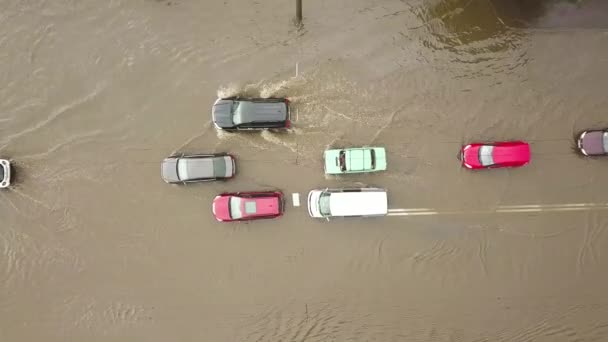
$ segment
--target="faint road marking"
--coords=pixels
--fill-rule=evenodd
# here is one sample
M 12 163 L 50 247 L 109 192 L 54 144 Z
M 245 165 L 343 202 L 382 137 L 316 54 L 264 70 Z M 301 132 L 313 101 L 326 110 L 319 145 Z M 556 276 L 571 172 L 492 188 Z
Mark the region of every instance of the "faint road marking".
M 299 207 L 300 205 L 300 194 L 298 193 L 292 193 L 292 202 L 294 207 Z
M 499 206 L 493 209 L 481 210 L 445 210 L 445 211 L 429 208 L 404 208 L 388 209 L 388 216 L 419 216 L 442 215 L 478 214 L 509 213 L 561 212 L 578 211 L 608 210 L 608 203 L 568 203 L 564 204 L 542 204 L 520 205 L 507 205 Z

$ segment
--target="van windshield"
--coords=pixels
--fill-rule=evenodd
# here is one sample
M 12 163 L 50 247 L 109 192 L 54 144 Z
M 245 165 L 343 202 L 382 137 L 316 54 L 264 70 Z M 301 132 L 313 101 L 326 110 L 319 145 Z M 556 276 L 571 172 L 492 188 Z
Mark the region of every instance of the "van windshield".
M 330 197 L 331 193 L 324 192 L 320 195 L 319 202 L 319 210 L 322 216 L 329 216 L 331 215 L 330 206 Z

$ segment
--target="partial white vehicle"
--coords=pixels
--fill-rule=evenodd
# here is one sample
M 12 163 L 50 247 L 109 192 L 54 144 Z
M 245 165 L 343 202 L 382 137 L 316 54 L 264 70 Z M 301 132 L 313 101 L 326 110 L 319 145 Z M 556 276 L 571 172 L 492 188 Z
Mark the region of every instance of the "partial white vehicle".
M 580 152 L 586 156 L 603 156 L 608 155 L 608 130 L 592 130 L 588 131 L 585 131 L 580 134 L 577 143 L 578 148 Z
M 388 212 L 388 205 L 387 190 L 379 188 L 359 188 L 327 189 L 319 189 L 310 191 L 308 197 L 308 207 L 309 215 L 314 218 L 322 218 L 329 219 L 335 217 L 362 217 L 385 216 Z
M 0 188 L 6 188 L 10 186 L 11 176 L 11 165 L 9 160 L 4 159 L 0 159 Z

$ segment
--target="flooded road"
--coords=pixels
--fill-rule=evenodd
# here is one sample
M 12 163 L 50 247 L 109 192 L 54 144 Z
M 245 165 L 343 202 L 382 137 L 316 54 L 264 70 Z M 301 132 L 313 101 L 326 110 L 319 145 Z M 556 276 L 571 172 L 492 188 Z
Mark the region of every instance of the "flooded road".
M 574 152 L 574 135 L 583 129 L 608 127 L 608 8 L 605 1 L 304 0 L 304 25 L 297 30 L 292 22 L 295 11 L 293 1 L 190 1 L 184 0 L 86 1 L 1 0 L 0 11 L 0 157 L 13 159 L 17 176 L 14 188 L 0 192 L 0 341 L 554 341 L 608 341 L 608 256 L 608 229 L 607 160 L 582 158 Z M 380 219 L 317 221 L 309 218 L 305 207 L 288 206 L 282 219 L 240 224 L 219 224 L 212 218 L 211 201 L 219 192 L 275 189 L 305 195 L 314 188 L 366 185 L 388 188 L 390 209 L 424 208 L 447 215 L 396 215 Z M 211 121 L 210 107 L 218 96 L 238 95 L 290 97 L 297 119 L 290 133 L 218 134 Z M 179 187 L 161 182 L 160 160 L 175 152 L 230 152 L 238 157 L 238 176 L 230 182 Z M 472 141 L 526 139 L 532 146 L 532 163 L 521 169 L 472 172 L 462 169 L 456 157 L 460 146 Z M 388 153 L 388 172 L 347 177 L 324 177 L 321 152 L 329 146 L 384 145 Z M 593 210 L 545 210 L 508 212 L 508 208 L 573 208 L 573 204 L 591 204 Z

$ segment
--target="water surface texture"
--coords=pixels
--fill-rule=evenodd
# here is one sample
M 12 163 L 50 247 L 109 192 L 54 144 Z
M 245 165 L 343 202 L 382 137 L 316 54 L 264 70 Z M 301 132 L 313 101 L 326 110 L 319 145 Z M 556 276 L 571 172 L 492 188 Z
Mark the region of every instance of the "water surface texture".
M 17 176 L 14 188 L 0 192 L 0 341 L 478 341 L 608 341 L 608 210 L 495 211 L 499 206 L 540 206 L 607 203 L 608 160 L 586 159 L 574 153 L 574 137 L 580 130 L 608 127 L 608 7 L 606 1 L 408 0 L 304 0 L 304 23 L 298 30 L 294 25 L 295 1 L 89 0 L 0 0 L 0 157 L 13 159 Z M 309 218 L 305 206 L 294 208 L 289 201 L 283 218 L 246 224 L 216 224 L 211 211 L 211 199 L 220 192 L 279 189 L 304 196 L 313 187 L 376 186 L 388 188 L 391 209 L 430 208 L 439 214 L 360 220 L 317 221 Z M 289 133 L 218 134 L 211 121 L 210 108 L 218 95 L 289 96 L 297 119 Z M 160 160 L 174 152 L 231 152 L 238 157 L 238 175 L 233 181 L 184 187 L 165 185 L 160 178 Z M 532 163 L 521 169 L 472 172 L 461 168 L 456 156 L 461 145 L 470 141 L 527 139 L 532 147 Z M 388 172 L 344 177 L 324 177 L 321 152 L 331 146 L 385 145 L 388 153 Z

